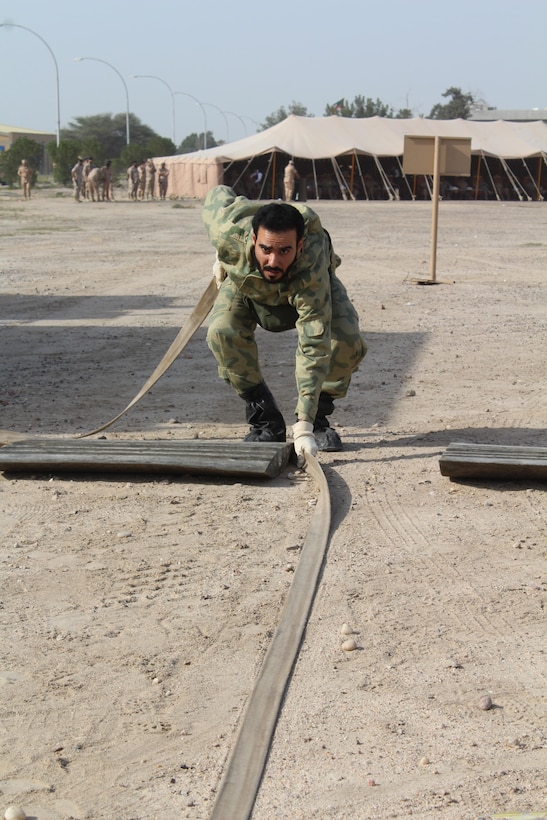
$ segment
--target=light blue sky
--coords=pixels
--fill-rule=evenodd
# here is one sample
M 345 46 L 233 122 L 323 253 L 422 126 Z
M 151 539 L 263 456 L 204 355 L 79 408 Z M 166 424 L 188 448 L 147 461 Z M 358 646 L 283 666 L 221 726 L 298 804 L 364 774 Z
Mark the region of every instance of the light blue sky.
M 130 79 L 135 74 L 158 76 L 174 90 L 188 93 L 203 102 L 208 125 L 217 139 L 235 140 L 253 133 L 266 116 L 294 100 L 303 103 L 314 116 L 323 116 L 325 104 L 362 95 L 379 99 L 396 109 L 409 106 L 416 115 L 427 115 L 448 87 L 457 86 L 485 99 L 489 105 L 506 109 L 547 108 L 547 0 L 312 0 L 275 0 L 269 3 L 218 0 L 214 3 L 155 0 L 144 13 L 141 6 L 115 0 L 78 0 L 0 0 L 0 23 L 14 23 L 31 29 L 46 41 L 56 58 L 59 74 L 61 128 L 75 117 L 127 110 L 123 82 L 110 67 L 93 61 L 74 63 L 75 57 L 93 57 L 110 63 L 122 74 L 128 89 L 130 110 L 162 136 L 173 137 L 172 97 L 166 85 L 154 79 Z M 34 35 L 19 28 L 0 28 L 0 123 L 55 132 L 57 119 L 55 63 L 46 46 Z M 203 110 L 190 97 L 175 96 L 175 133 L 177 144 L 190 132 L 204 130 Z

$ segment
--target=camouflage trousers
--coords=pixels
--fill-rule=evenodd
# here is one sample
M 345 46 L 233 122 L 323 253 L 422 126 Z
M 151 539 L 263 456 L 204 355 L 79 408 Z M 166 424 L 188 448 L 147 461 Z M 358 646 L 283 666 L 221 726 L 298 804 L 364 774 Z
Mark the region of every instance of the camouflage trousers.
M 257 325 L 274 332 L 286 331 L 295 327 L 298 315 L 292 305 L 270 306 L 260 305 L 241 295 L 238 288 L 227 278 L 222 284 L 215 302 L 208 327 L 207 340 L 210 349 L 217 360 L 219 376 L 234 388 L 239 395 L 263 381 L 255 335 Z M 357 312 L 350 301 L 344 286 L 336 276 L 331 275 L 332 310 L 330 367 L 321 388 L 335 398 L 341 398 L 346 395 L 352 376 L 368 350 L 360 334 Z

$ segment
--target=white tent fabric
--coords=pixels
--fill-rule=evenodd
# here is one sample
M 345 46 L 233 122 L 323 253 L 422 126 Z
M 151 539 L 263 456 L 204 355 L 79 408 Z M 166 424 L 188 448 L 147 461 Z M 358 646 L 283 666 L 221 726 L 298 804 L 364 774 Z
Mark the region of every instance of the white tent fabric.
M 182 197 L 203 197 L 209 189 L 223 181 L 223 165 L 279 152 L 300 159 L 319 160 L 351 155 L 366 155 L 377 158 L 403 156 L 404 135 L 455 137 L 471 138 L 471 154 L 508 160 L 547 156 L 547 124 L 541 121 L 529 123 L 504 121 L 480 122 L 461 119 L 449 120 L 432 120 L 423 118 L 397 119 L 376 117 L 359 119 L 334 116 L 321 118 L 291 116 L 271 128 L 238 141 L 193 153 L 155 159 L 156 163 L 165 162 L 170 171 L 169 190 L 171 195 Z

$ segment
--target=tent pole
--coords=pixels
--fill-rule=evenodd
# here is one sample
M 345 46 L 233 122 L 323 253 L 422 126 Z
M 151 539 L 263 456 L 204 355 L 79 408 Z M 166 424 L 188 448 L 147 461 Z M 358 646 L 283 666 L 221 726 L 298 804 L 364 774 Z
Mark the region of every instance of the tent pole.
M 541 181 L 542 161 L 542 157 L 538 157 L 538 169 L 537 182 L 536 187 L 538 191 L 538 201 L 543 201 L 543 197 L 541 193 Z M 543 155 L 543 160 L 545 163 L 545 155 Z
M 396 157 L 397 161 L 402 180 L 403 178 L 410 194 L 412 200 L 415 198 L 413 191 L 408 181 L 408 179 L 404 173 L 402 165 L 399 156 Z
M 247 163 L 238 177 L 235 181 L 232 186 L 235 191 L 235 187 L 237 184 L 241 179 L 249 167 L 252 162 L 254 158 L 253 156 Z M 232 163 L 230 163 L 226 170 L 228 170 Z
M 273 151 L 269 159 L 267 168 L 259 195 L 262 199 L 262 195 L 266 187 L 267 179 L 271 169 L 273 155 Z
M 388 197 L 389 201 L 393 201 L 396 197 L 393 192 L 392 187 L 382 166 L 377 155 L 373 155 L 374 159 L 385 189 Z
M 347 200 L 347 195 L 341 172 L 338 166 L 336 158 L 332 156 L 331 162 L 334 172 L 336 180 L 337 180 L 342 197 L 343 200 Z
M 350 176 L 350 191 L 353 192 L 354 185 L 355 165 L 355 151 L 352 155 L 351 171 Z
M 392 196 L 386 183 L 383 172 L 383 169 L 380 164 L 377 155 L 373 155 L 375 163 L 387 195 L 389 201 L 392 201 Z
M 319 194 L 317 176 L 316 170 L 315 161 L 316 160 L 312 159 L 312 163 L 313 173 L 315 185 L 316 200 L 319 200 Z
M 522 187 L 504 159 L 500 157 L 500 160 L 508 178 L 519 200 L 519 201 L 523 200 L 522 192 L 521 194 Z
M 486 160 L 486 157 L 482 151 L 481 154 L 484 160 L 484 164 L 487 170 L 488 176 L 495 196 L 498 201 L 500 201 L 500 196 L 495 184 L 494 183 L 490 169 Z
M 478 161 L 476 177 L 475 194 L 475 201 L 479 200 L 478 199 L 479 185 L 480 179 L 481 157 L 479 153 L 478 157 Z
M 335 158 L 335 162 L 338 170 L 339 179 L 339 183 L 341 187 L 342 193 L 345 199 L 350 199 L 355 201 L 355 197 L 351 189 L 349 188 L 342 171 Z
M 524 158 L 522 158 L 522 161 L 528 175 L 537 193 L 536 200 L 539 201 L 540 199 L 539 195 L 539 191 L 535 185 L 535 181 L 528 167 Z M 532 197 L 528 194 L 528 200 L 532 202 Z
M 271 199 L 275 199 L 275 187 L 276 165 L 276 152 L 272 150 L 273 169 L 272 176 Z
M 356 154 L 357 165 L 363 189 L 365 196 L 366 201 L 369 201 L 369 197 L 368 193 L 362 172 L 362 171 L 358 157 Z

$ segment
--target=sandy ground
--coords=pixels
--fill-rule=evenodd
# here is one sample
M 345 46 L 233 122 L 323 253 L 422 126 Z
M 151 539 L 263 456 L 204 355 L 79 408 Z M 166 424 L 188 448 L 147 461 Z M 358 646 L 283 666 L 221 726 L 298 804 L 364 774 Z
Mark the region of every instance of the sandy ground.
M 346 444 L 342 453 L 320 455 L 332 498 L 332 535 L 310 619 L 282 710 L 253 815 L 254 820 L 429 818 L 475 820 L 506 812 L 545 811 L 545 598 L 546 486 L 534 482 L 452 481 L 440 475 L 439 456 L 451 441 L 545 446 L 545 333 L 546 208 L 544 204 L 449 202 L 440 206 L 437 286 L 421 286 L 413 280 L 429 276 L 431 203 L 314 203 L 344 261 L 340 272 L 360 313 L 369 355 L 333 418 Z M 269 482 L 191 478 L 0 476 L 1 623 L 2 627 L 0 808 L 19 803 L 36 820 L 209 818 L 257 674 L 282 610 L 318 494 L 313 481 L 290 468 Z M 43 436 L 68 436 L 94 428 L 122 409 L 150 374 L 209 281 L 212 255 L 201 221 L 200 202 L 74 204 L 69 192 L 37 191 L 30 203 L 4 188 L 0 193 L 0 429 Z M 106 433 L 108 438 L 240 439 L 245 432 L 243 404 L 218 378 L 202 327 L 166 376 L 129 414 Z M 290 422 L 296 400 L 293 373 L 295 334 L 259 334 L 266 378 Z M 358 650 L 341 650 L 343 623 L 353 628 Z M 494 706 L 480 708 L 488 694 Z

